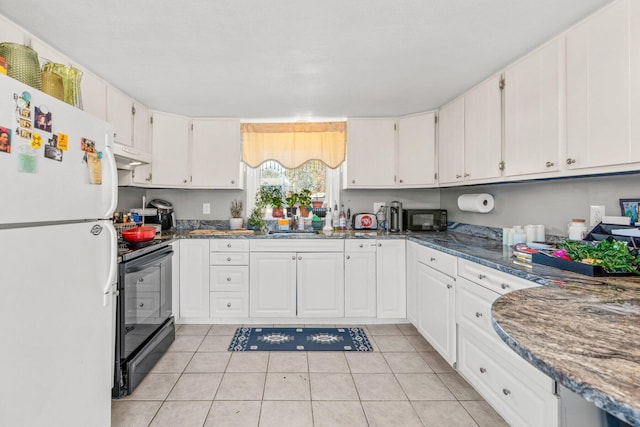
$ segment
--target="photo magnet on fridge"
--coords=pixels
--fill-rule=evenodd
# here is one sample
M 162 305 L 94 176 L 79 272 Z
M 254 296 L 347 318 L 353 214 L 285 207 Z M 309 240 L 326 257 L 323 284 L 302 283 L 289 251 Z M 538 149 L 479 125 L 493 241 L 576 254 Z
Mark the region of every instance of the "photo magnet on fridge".
M 48 139 L 48 143 L 45 145 L 44 156 L 47 158 L 61 162 L 63 158 L 63 152 L 58 147 L 58 136 L 53 134 L 52 138 Z
M 11 152 L 11 131 L 8 127 L 4 127 L 0 126 L 0 152 L 9 153 Z
M 50 132 L 52 131 L 52 114 L 45 105 L 35 106 L 35 127 L 43 131 Z

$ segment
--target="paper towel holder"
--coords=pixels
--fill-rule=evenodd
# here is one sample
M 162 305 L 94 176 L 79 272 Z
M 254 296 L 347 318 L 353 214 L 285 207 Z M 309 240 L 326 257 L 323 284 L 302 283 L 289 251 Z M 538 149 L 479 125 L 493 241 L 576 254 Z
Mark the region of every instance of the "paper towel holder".
M 461 211 L 470 212 L 483 213 L 487 213 L 491 212 L 494 208 L 494 199 L 492 195 L 488 193 L 480 193 L 478 194 L 466 194 L 458 196 L 458 206 Z

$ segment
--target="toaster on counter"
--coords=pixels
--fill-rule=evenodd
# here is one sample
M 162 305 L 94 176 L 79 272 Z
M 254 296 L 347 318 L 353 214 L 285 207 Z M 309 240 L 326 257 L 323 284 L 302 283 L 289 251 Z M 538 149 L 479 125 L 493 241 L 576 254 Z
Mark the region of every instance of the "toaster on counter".
M 365 213 L 361 213 L 352 215 L 352 228 L 356 230 L 375 230 L 378 226 L 377 219 L 375 214 Z

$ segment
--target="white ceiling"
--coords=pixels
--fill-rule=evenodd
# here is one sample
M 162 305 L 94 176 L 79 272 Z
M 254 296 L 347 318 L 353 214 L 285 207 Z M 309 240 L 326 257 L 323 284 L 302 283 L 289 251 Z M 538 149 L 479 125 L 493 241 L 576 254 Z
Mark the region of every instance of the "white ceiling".
M 195 117 L 238 117 L 248 119 L 301 119 L 378 116 L 396 116 L 435 109 L 610 1 L 606 0 L 191 0 L 178 1 L 158 0 L 1 0 L 0 12 L 75 61 L 153 109 Z

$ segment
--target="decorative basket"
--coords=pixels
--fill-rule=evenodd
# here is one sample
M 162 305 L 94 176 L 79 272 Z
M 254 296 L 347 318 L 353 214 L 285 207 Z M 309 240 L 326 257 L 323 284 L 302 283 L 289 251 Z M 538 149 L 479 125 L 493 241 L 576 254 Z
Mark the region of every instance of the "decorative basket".
M 5 42 L 0 44 L 0 55 L 6 59 L 7 65 L 7 75 L 39 90 L 41 89 L 41 73 L 37 53 L 30 47 L 14 43 Z

